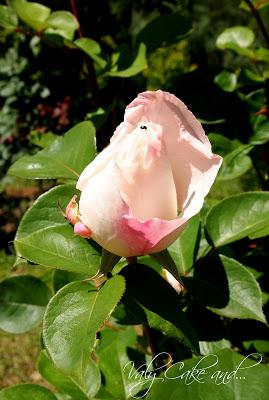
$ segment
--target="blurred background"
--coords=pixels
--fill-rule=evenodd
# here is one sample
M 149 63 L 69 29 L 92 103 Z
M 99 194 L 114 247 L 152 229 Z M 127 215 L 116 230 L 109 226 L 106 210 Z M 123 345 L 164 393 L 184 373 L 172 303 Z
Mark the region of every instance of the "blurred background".
M 268 148 L 269 132 L 268 111 L 269 89 L 269 1 L 201 0 L 104 0 L 38 1 L 53 11 L 68 11 L 74 15 L 75 19 L 62 18 L 60 22 L 44 27 L 39 13 L 25 7 L 25 0 L 0 1 L 0 6 L 0 232 L 0 280 L 11 274 L 22 274 L 25 268 L 22 264 L 14 267 L 15 257 L 12 242 L 20 219 L 25 211 L 38 195 L 54 184 L 50 181 L 34 181 L 15 178 L 7 174 L 9 167 L 23 155 L 32 154 L 47 146 L 78 122 L 87 119 L 92 120 L 97 130 L 97 145 L 99 150 L 106 146 L 116 127 L 122 121 L 124 108 L 140 91 L 160 89 L 166 90 L 181 98 L 201 122 L 213 145 L 213 150 L 225 157 L 225 163 L 208 199 L 208 205 L 231 194 L 251 190 L 268 190 L 269 153 Z M 26 381 L 39 382 L 41 378 L 35 370 L 35 364 L 40 345 L 39 329 L 17 336 L 0 332 L 0 387 Z M 248 243 L 250 256 L 257 266 L 257 243 Z M 33 274 L 42 276 L 45 281 L 44 272 L 35 268 Z

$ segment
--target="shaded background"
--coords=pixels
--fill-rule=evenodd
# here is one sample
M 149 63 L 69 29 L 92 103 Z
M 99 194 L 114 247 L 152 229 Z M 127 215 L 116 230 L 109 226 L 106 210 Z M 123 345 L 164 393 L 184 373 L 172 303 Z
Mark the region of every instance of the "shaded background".
M 147 52 L 148 67 L 138 74 L 129 78 L 108 77 L 90 61 L 85 61 L 84 55 L 77 49 L 61 46 L 38 35 L 22 23 L 17 31 L 1 39 L 0 47 L 0 202 L 0 279 L 9 274 L 15 258 L 12 244 L 19 219 L 37 196 L 50 187 L 51 182 L 23 181 L 6 175 L 9 166 L 22 155 L 35 153 L 40 147 L 41 140 L 49 141 L 52 134 L 61 135 L 78 122 L 88 118 L 101 106 L 104 112 L 99 119 L 92 119 L 97 128 L 97 143 L 99 151 L 106 146 L 115 128 L 122 120 L 125 106 L 141 91 L 159 89 L 168 90 L 183 100 L 192 111 L 202 122 L 207 133 L 217 133 L 246 144 L 255 131 L 254 123 L 259 112 L 265 122 L 268 117 L 266 89 L 268 76 L 260 81 L 248 77 L 245 70 L 268 70 L 268 66 L 259 63 L 230 50 L 222 51 L 216 47 L 216 39 L 224 29 L 237 25 L 249 26 L 256 33 L 255 48 L 268 45 L 258 27 L 257 22 L 253 15 L 245 9 L 239 7 L 241 1 L 225 0 L 160 1 L 94 0 L 90 1 L 80 0 L 74 10 L 74 2 L 52 1 L 39 1 L 53 10 L 65 9 L 76 13 L 80 23 L 80 32 L 76 32 L 76 38 L 80 35 L 92 38 L 100 44 L 104 58 L 110 60 L 114 53 L 123 49 L 122 68 L 128 66 L 137 49 L 136 44 L 137 36 L 149 22 L 161 15 L 177 14 L 192 25 L 192 30 L 181 39 L 173 38 L 163 46 L 154 47 Z M 3 333 L 0 337 L 0 387 L 25 381 L 39 382 L 40 378 L 34 367 L 40 344 L 39 331 L 35 331 L 17 337 Z M 268 146 L 267 144 L 252 153 L 252 166 L 240 178 L 215 184 L 210 196 L 212 202 L 233 193 L 250 190 L 268 189 Z M 263 270 L 268 254 L 257 250 L 260 244 L 241 241 L 230 250 L 248 259 L 248 265 L 253 265 Z M 215 83 L 215 77 L 224 70 L 235 73 L 238 79 L 237 86 L 230 90 Z M 268 7 L 259 11 L 265 26 L 269 28 Z M 20 274 L 24 272 L 23 265 L 12 270 L 12 274 Z M 250 103 L 244 97 L 253 93 Z M 35 274 L 39 277 L 39 271 L 35 268 Z M 257 328 L 253 321 L 252 330 Z

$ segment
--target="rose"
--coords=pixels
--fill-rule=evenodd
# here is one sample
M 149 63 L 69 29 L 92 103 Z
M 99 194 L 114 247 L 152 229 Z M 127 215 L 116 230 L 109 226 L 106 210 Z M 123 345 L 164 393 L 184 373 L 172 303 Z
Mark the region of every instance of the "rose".
M 205 197 L 214 181 L 222 161 L 221 157 L 212 153 L 210 143 L 200 123 L 181 101 L 172 94 L 160 90 L 143 92 L 127 106 L 123 122 L 117 128 L 108 146 L 83 171 L 77 183 L 77 188 L 81 191 L 81 195 L 78 208 L 74 197 L 70 202 L 66 213 L 67 217 L 74 225 L 75 233 L 85 237 L 90 237 L 107 250 L 117 255 L 128 257 L 158 252 L 166 248 L 178 237 L 191 217 L 200 211 Z

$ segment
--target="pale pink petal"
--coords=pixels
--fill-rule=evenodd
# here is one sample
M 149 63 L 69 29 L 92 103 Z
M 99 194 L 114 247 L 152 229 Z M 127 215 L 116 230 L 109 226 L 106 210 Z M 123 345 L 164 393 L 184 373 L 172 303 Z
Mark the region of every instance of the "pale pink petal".
M 98 242 L 102 246 L 107 249 L 107 243 L 111 241 L 116 234 L 116 227 L 119 221 L 125 213 L 129 211 L 126 205 L 123 201 L 116 183 L 113 163 L 111 160 L 100 172 L 91 177 L 82 191 L 79 203 L 80 219 L 92 232 L 92 238 Z
M 144 115 L 144 109 L 143 105 L 139 104 L 136 107 L 132 108 L 132 102 L 126 109 L 125 111 L 124 122 L 128 123 L 134 126 L 134 127 L 137 126 L 138 122 L 141 121 Z
M 110 141 L 110 147 L 111 145 L 113 146 L 117 145 L 118 146 L 123 139 L 133 131 L 133 130 L 136 126 L 133 125 L 127 122 L 122 122 L 116 129 Z
M 81 221 L 92 233 L 91 237 L 107 250 L 118 255 L 127 257 L 158 252 L 168 247 L 179 235 L 187 223 L 188 219 L 199 211 L 220 167 L 222 159 L 212 153 L 210 144 L 200 123 L 180 100 L 167 92 L 158 91 L 141 93 L 126 109 L 124 121 L 116 130 L 109 145 L 81 174 L 77 186 L 82 192 L 79 207 Z M 177 210 L 181 211 L 180 217 L 176 218 Z
M 186 225 L 188 220 L 185 218 L 178 218 L 170 221 L 166 221 L 155 218 L 143 221 L 131 216 L 127 215 L 122 218 L 117 229 L 117 239 L 120 241 L 124 241 L 125 245 L 123 250 L 123 245 L 119 250 L 122 256 L 128 257 L 129 256 L 134 256 L 153 253 L 161 251 L 168 247 L 179 235 Z
M 108 147 L 98 154 L 94 160 L 84 169 L 79 178 L 77 182 L 76 188 L 80 190 L 81 191 L 83 191 L 88 182 L 94 175 L 99 173 L 113 157 L 113 150 L 114 149 L 109 146 Z
M 116 129 L 110 141 L 110 145 L 103 149 L 89 165 L 84 169 L 79 178 L 77 183 L 76 188 L 82 191 L 85 187 L 90 178 L 94 175 L 98 173 L 104 168 L 105 168 L 107 163 L 112 159 L 117 148 L 122 140 L 125 136 L 130 134 L 134 128 L 131 124 L 123 122 Z
M 129 104 L 126 110 L 125 117 L 125 121 L 133 124 L 138 123 L 141 119 L 153 123 L 162 127 L 162 133 L 172 170 L 177 192 L 178 209 L 183 210 L 190 201 L 196 196 L 194 209 L 198 212 L 202 205 L 203 199 L 208 192 L 215 178 L 222 161 L 221 157 L 216 156 L 212 153 L 210 143 L 200 123 L 187 108 L 184 103 L 170 93 L 159 91 L 155 92 L 146 92 L 139 94 L 135 100 Z
M 177 149 L 181 149 L 182 153 L 181 154 L 180 162 L 171 156 L 170 160 L 174 168 L 174 178 L 177 185 L 182 185 L 182 181 L 187 189 L 181 193 L 178 193 L 178 200 L 182 206 L 183 216 L 189 218 L 199 212 L 202 207 L 205 196 L 207 195 L 215 179 L 222 162 L 222 157 L 215 155 L 210 150 L 206 150 L 201 142 L 189 135 L 184 135 L 182 132 L 181 139 L 177 145 Z
M 84 238 L 90 238 L 92 234 L 92 232 L 86 225 L 81 222 L 76 222 L 74 226 L 74 234 L 80 236 Z
M 164 127 L 164 130 L 171 130 L 166 132 L 169 136 L 174 135 L 178 136 L 179 132 L 178 129 L 182 124 L 190 134 L 198 139 L 210 148 L 210 143 L 200 123 L 182 101 L 175 96 L 165 91 L 158 90 L 153 92 L 151 91 L 140 93 L 127 107 L 125 113 L 125 121 L 135 126 L 142 120 L 151 121 Z
M 142 220 L 156 217 L 156 218 L 169 220 L 177 217 L 177 201 L 176 190 L 170 163 L 167 155 L 165 146 L 162 141 L 161 128 L 157 125 L 141 123 L 121 144 L 118 149 L 115 159 L 115 163 L 117 175 L 117 183 L 122 197 L 126 204 L 131 208 L 133 215 Z

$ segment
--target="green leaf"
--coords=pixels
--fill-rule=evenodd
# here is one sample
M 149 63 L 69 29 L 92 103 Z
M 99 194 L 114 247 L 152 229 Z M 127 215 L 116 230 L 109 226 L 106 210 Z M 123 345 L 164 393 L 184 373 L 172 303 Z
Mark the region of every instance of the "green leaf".
M 265 80 L 263 76 L 264 75 L 259 74 L 256 70 L 248 68 L 245 68 L 241 70 L 240 78 L 245 81 L 243 82 L 245 83 L 251 81 L 250 83 L 252 84 L 254 82 L 263 82 L 263 84 Z M 241 92 L 239 96 L 243 95 L 241 94 Z
M 96 274 L 99 268 L 100 262 L 100 255 L 96 245 L 85 239 L 74 235 L 73 228 L 65 219 L 57 205 L 64 209 L 76 191 L 72 185 L 63 185 L 54 188 L 39 197 L 33 205 L 25 214 L 20 223 L 15 239 L 15 246 L 18 256 L 25 258 L 29 261 L 49 267 L 56 268 L 78 273 L 86 274 L 91 277 Z
M 118 71 L 116 66 L 112 67 L 114 68 L 107 74 L 113 77 L 118 77 L 127 78 L 138 74 L 144 70 L 147 66 L 146 51 L 146 47 L 144 43 L 140 43 L 137 53 L 137 54 L 131 65 L 127 68 L 123 70 Z
M 252 160 L 247 154 L 253 149 L 253 145 L 241 145 L 231 152 L 224 156 L 222 165 L 218 174 L 217 179 L 224 181 L 234 179 L 239 177 L 247 172 L 252 166 Z
M 7 279 L 0 284 L 0 328 L 6 332 L 15 334 L 27 332 L 41 322 L 47 304 L 52 294 L 46 285 L 40 280 L 32 276 L 15 276 Z
M 30 133 L 29 138 L 31 142 L 32 143 L 41 148 L 45 148 L 52 144 L 59 136 L 51 132 L 40 132 L 36 130 L 32 130 Z
M 79 24 L 77 20 L 73 14 L 67 11 L 55 11 L 50 14 L 47 20 L 47 23 L 48 27 L 46 31 L 49 33 L 54 33 L 59 35 L 63 37 L 68 40 L 72 41 L 74 36 L 75 31 L 79 28 Z
M 101 338 L 101 348 L 98 352 L 98 355 L 100 368 L 105 379 L 105 390 L 116 399 L 126 399 L 131 398 L 137 394 L 140 390 L 146 386 L 143 377 L 139 381 L 138 373 L 128 355 L 128 351 L 136 343 L 136 334 L 133 328 L 130 328 L 126 330 L 117 332 L 106 331 L 102 331 Z M 107 334 L 107 344 L 102 346 L 102 340 Z
M 203 400 L 214 400 L 218 399 L 229 400 L 267 400 L 269 388 L 269 368 L 265 365 L 258 365 L 262 359 L 260 355 L 256 361 L 244 356 L 243 356 L 234 351 L 225 349 L 215 354 L 212 354 L 206 357 L 199 357 L 186 360 L 181 363 L 176 363 L 158 377 L 163 378 L 155 381 L 150 392 L 145 399 L 150 400 L 157 400 L 161 399 L 172 400 L 176 399 Z M 194 377 L 192 371 L 197 371 Z M 198 371 L 201 371 L 199 375 Z
M 231 348 L 232 345 L 231 344 L 228 340 L 224 339 L 216 341 L 200 341 L 199 344 L 200 348 L 200 352 L 202 355 L 206 355 L 213 354 L 220 350 L 228 348 Z
M 216 43 L 217 47 L 221 49 L 229 49 L 234 50 L 243 49 L 247 48 L 253 43 L 255 36 L 253 32 L 250 28 L 243 26 L 236 26 L 234 27 L 225 29 L 218 37 Z
M 218 258 L 213 256 L 204 259 L 198 264 L 193 277 L 183 280 L 192 295 L 199 303 L 209 307 L 211 311 L 213 311 L 220 315 L 230 318 L 247 319 L 254 319 L 262 322 L 266 322 L 262 309 L 262 294 L 259 286 L 253 275 L 242 264 L 231 258 L 222 255 Z
M 87 385 L 89 390 L 86 394 L 84 391 L 73 378 L 64 374 L 58 369 L 54 365 L 51 360 L 48 356 L 45 350 L 43 350 L 40 355 L 38 363 L 38 370 L 43 377 L 50 383 L 56 387 L 60 392 L 70 395 L 73 399 L 86 400 L 95 396 L 98 391 L 100 387 L 101 382 L 101 378 L 99 370 L 93 362 L 90 362 L 92 366 L 89 375 L 89 381 Z
M 259 238 L 268 236 L 269 234 L 269 226 L 265 226 L 267 227 L 263 227 L 263 228 L 253 232 L 254 233 L 249 234 L 249 237 L 251 240 Z
M 201 118 L 197 118 L 199 122 L 203 125 L 217 125 L 222 124 L 227 120 L 225 119 L 213 119 L 215 120 L 209 119 L 211 120 Z
M 15 261 L 16 257 L 14 255 L 6 254 L 5 250 L 1 249 L 3 250 L 0 250 L 0 281 L 1 281 L 8 277 L 12 268 L 13 268 Z
M 87 119 L 91 120 L 96 128 L 97 129 L 98 129 L 103 125 L 107 118 L 109 113 L 108 110 L 103 109 L 103 108 L 100 107 L 95 110 L 91 112 L 87 113 L 86 118 Z
M 85 278 L 85 275 L 74 272 L 67 271 L 56 269 L 53 274 L 53 288 L 55 292 L 56 292 L 69 283 L 82 280 Z
M 215 76 L 214 81 L 223 91 L 228 92 L 232 92 L 236 89 L 237 83 L 237 77 L 235 73 L 232 73 L 228 71 L 222 71 L 222 72 Z
M 5 388 L 0 391 L 0 400 L 57 400 L 57 399 L 54 394 L 44 387 L 38 385 L 32 384 L 20 384 L 18 385 L 17 385 Z
M 97 63 L 101 68 L 105 68 L 107 63 L 100 55 L 101 53 L 101 48 L 99 44 L 95 40 L 88 38 L 79 38 L 81 39 L 77 39 L 74 43 L 77 47 L 85 53 Z
M 206 229 L 209 236 L 215 247 L 219 247 L 233 242 L 248 236 L 254 238 L 256 237 L 256 232 L 266 230 L 269 226 L 269 192 L 246 192 L 248 193 L 237 194 L 229 197 L 221 201 L 211 208 L 206 219 Z
M 192 29 L 191 21 L 185 17 L 181 15 L 173 14 L 168 15 L 163 15 L 156 18 L 152 21 L 138 34 L 136 42 L 139 43 L 143 42 L 146 46 L 149 51 L 155 50 L 159 47 L 167 46 L 176 43 L 183 38 L 190 34 Z
M 258 125 L 253 136 L 251 136 L 250 141 L 251 144 L 255 145 L 259 145 L 267 143 L 269 139 L 269 121 L 267 121 L 263 123 L 259 125 Z
M 254 51 L 255 57 L 257 61 L 263 61 L 268 63 L 269 61 L 269 49 L 265 48 L 260 48 Z
M 209 132 L 208 137 L 212 146 L 212 151 L 222 156 L 223 156 L 231 152 L 240 146 L 242 144 L 237 140 L 231 140 L 224 136 L 220 134 L 214 133 L 210 133 Z
M 179 268 L 180 274 L 185 275 L 192 267 L 195 261 L 197 254 L 199 246 L 200 236 L 201 231 L 200 226 L 200 219 L 199 214 L 190 219 L 187 226 L 181 234 L 179 238 L 169 247 L 169 251 L 171 254 L 176 264 Z
M 166 333 L 167 335 L 177 339 L 185 345 L 193 349 L 198 349 L 198 342 L 195 334 L 192 328 L 180 306 L 179 297 L 175 291 L 166 280 L 164 280 L 161 276 L 148 266 L 140 264 L 132 264 L 124 268 L 120 273 L 125 277 L 126 283 L 126 290 L 123 301 L 127 309 L 136 314 L 140 317 L 143 322 L 147 321 L 151 327 Z M 165 301 L 160 301 L 160 299 L 165 299 Z
M 33 2 L 29 2 L 25 0 L 9 0 L 9 3 L 16 13 L 21 20 L 34 29 L 40 31 L 47 27 L 47 19 L 50 15 L 51 9 L 39 3 Z
M 12 165 L 8 172 L 9 174 L 23 178 L 34 179 L 54 179 L 59 178 L 76 179 L 83 170 L 96 156 L 95 133 L 94 127 L 90 121 L 85 121 L 76 125 L 71 129 L 62 137 L 57 138 L 51 145 L 32 156 L 24 156 Z
M 71 47 L 73 46 L 72 42 L 69 43 L 63 36 L 54 32 L 53 29 L 47 29 L 42 33 L 42 37 L 45 43 L 46 42 L 49 46 L 54 47 L 67 47 L 65 48 Z
M 244 341 L 243 344 L 246 349 L 249 350 L 253 347 L 260 353 L 264 353 L 264 354 L 269 352 L 269 341 L 267 340 L 261 340 L 257 339 L 259 340 L 254 340 Z
M 18 24 L 18 21 L 17 16 L 12 8 L 1 4 L 0 7 L 0 28 L 2 28 L 9 33 L 13 32 L 16 28 Z
M 32 262 L 38 264 L 51 268 L 57 268 L 73 272 L 83 273 L 89 276 L 93 276 L 98 272 L 100 256 L 94 247 L 89 244 L 86 240 L 74 235 L 73 228 L 70 226 L 67 225 L 63 226 L 50 227 L 33 233 L 27 236 L 28 237 L 18 238 L 15 243 L 17 254 L 22 257 L 27 259 Z
M 91 283 L 84 281 L 70 283 L 59 291 L 52 299 L 47 308 L 44 318 L 43 332 L 44 342 L 49 354 L 56 366 L 66 374 L 76 378 L 83 388 L 88 378 L 88 369 L 87 364 L 96 341 L 96 334 L 100 329 L 103 323 L 107 320 L 122 296 L 125 288 L 124 280 L 121 276 L 116 276 L 107 281 L 100 290 L 96 290 Z

